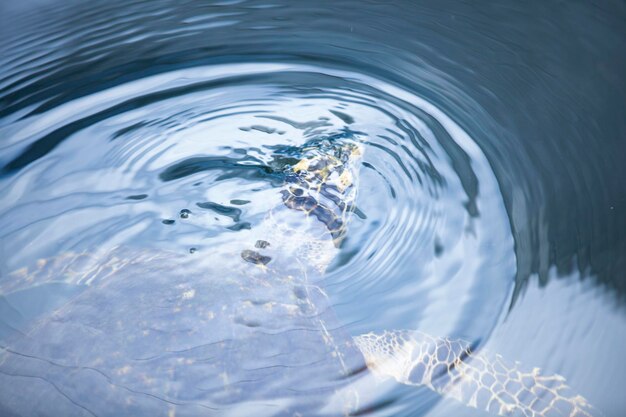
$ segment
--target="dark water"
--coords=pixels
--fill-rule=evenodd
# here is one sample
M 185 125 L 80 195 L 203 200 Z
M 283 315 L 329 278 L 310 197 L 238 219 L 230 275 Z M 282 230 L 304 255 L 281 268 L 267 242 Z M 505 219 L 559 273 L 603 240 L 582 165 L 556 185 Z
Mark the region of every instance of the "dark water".
M 284 180 L 279 167 L 299 160 L 287 151 L 323 137 L 358 141 L 365 147 L 358 182 L 357 212 L 323 282 L 342 330 L 350 335 L 405 328 L 472 341 L 473 345 L 565 377 L 572 389 L 589 400 L 599 415 L 618 416 L 625 412 L 626 367 L 622 359 L 626 335 L 626 8 L 622 2 L 478 5 L 461 2 L 276 2 L 240 1 L 210 2 L 57 2 L 44 0 L 0 5 L 0 290 L 4 295 L 0 333 L 5 341 L 82 291 L 90 282 L 45 278 L 29 280 L 11 271 L 41 268 L 42 261 L 69 252 L 98 253 L 122 246 L 210 259 L 230 242 L 241 240 L 262 223 Z M 376 405 L 363 413 L 375 415 L 488 415 L 420 389 L 382 384 Z M 19 410 L 2 395 L 6 410 Z M 21 379 L 5 375 L 2 385 Z

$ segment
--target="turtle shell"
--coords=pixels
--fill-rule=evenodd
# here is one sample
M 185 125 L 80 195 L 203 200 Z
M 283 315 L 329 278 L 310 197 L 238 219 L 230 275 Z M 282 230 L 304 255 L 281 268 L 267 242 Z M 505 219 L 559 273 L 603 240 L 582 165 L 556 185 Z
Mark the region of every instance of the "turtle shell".
M 118 251 L 105 259 L 118 259 L 114 273 L 93 277 L 86 267 L 73 264 L 84 260 L 82 256 L 66 257 L 64 262 L 40 263 L 40 268 L 57 266 L 41 276 L 56 276 L 70 269 L 80 279 L 64 284 L 78 286 L 64 301 L 9 337 L 0 356 L 0 401 L 7 415 L 30 416 L 95 416 L 146 415 L 156 416 L 247 415 L 252 411 L 257 415 L 321 415 L 329 410 L 328 402 L 343 387 L 349 385 L 353 371 L 364 368 L 362 357 L 348 336 L 339 332 L 325 293 L 319 288 L 290 273 L 279 275 L 234 256 L 231 264 L 217 267 L 215 259 L 164 253 L 146 255 L 125 250 L 122 255 Z M 346 391 L 330 415 L 357 410 L 355 398 Z M 11 294 L 4 295 L 8 302 L 15 298 Z

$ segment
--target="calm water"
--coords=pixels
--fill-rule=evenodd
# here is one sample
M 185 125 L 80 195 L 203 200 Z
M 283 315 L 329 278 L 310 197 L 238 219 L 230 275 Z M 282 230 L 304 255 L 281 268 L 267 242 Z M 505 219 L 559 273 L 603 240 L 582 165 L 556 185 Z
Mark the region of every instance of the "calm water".
M 358 142 L 363 150 L 355 185 L 358 190 L 345 240 L 335 251 L 327 273 L 311 278 L 324 289 L 335 330 L 344 337 L 395 329 L 415 329 L 437 336 L 467 339 L 475 351 L 501 354 L 505 359 L 565 377 L 569 386 L 595 406 L 594 415 L 619 416 L 626 412 L 626 365 L 622 359 L 626 337 L 626 10 L 622 2 L 473 5 L 465 2 L 111 1 L 36 1 L 0 5 L 0 293 L 0 412 L 10 415 L 107 415 L 114 409 L 94 400 L 109 383 L 125 394 L 108 393 L 112 403 L 129 392 L 133 413 L 156 415 L 284 415 L 291 405 L 260 399 L 252 409 L 235 409 L 232 399 L 254 394 L 221 390 L 220 397 L 200 381 L 212 371 L 199 367 L 159 374 L 168 364 L 109 367 L 107 360 L 128 344 L 137 357 L 168 354 L 237 338 L 189 319 L 138 312 L 151 308 L 149 300 L 167 301 L 169 288 L 182 288 L 207 308 L 230 297 L 214 290 L 239 254 L 228 249 L 262 230 L 268 212 L 279 206 L 285 166 L 298 160 L 303 145 L 321 140 Z M 377 379 L 368 382 L 362 415 L 490 416 L 428 390 Z M 68 253 L 90 253 L 92 269 L 113 258 L 143 260 L 146 254 L 168 253 L 173 262 L 144 261 L 124 272 L 124 283 L 115 294 L 115 274 L 81 275 L 81 262 L 69 265 Z M 259 316 L 252 327 L 261 333 L 297 334 L 297 323 L 277 325 L 275 317 Z M 256 352 L 202 360 L 246 363 L 272 356 L 268 347 L 260 343 Z M 174 339 L 149 338 L 150 348 L 128 341 L 151 325 Z M 37 333 L 63 305 L 75 314 L 48 333 Z M 306 386 L 309 365 L 289 373 L 294 386 Z M 118 320 L 121 337 L 98 328 L 101 323 Z M 264 289 L 263 297 L 278 302 L 286 295 L 278 289 Z M 206 330 L 200 338 L 181 331 L 185 325 Z M 270 366 L 296 369 L 299 364 L 275 360 Z M 93 351 L 108 365 L 86 360 Z M 80 377 L 88 369 L 99 378 Z

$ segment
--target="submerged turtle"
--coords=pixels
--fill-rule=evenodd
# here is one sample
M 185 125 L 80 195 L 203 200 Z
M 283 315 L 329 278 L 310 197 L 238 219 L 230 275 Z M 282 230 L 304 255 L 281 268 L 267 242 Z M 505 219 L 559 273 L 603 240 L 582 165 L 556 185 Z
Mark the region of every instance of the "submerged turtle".
M 354 207 L 362 146 L 355 141 L 344 138 L 314 142 L 299 149 L 301 159 L 285 169 L 285 182 L 277 196 L 278 203 L 259 226 L 238 232 L 246 241 L 226 241 L 206 256 L 182 256 L 171 253 L 117 249 L 101 254 L 72 254 L 39 263 L 34 270 L 17 271 L 3 288 L 5 292 L 0 304 L 6 323 L 20 324 L 16 329 L 6 329 L 0 359 L 0 413 L 4 416 L 77 416 L 320 415 L 358 415 L 372 406 L 358 385 L 369 374 L 395 378 L 399 383 L 426 387 L 474 407 L 502 415 L 590 417 L 591 408 L 583 398 L 572 394 L 559 375 L 542 375 L 537 368 L 527 373 L 516 364 L 508 364 L 500 357 L 472 351 L 471 343 L 405 330 L 350 336 L 338 326 L 320 280 L 345 235 Z M 39 293 L 46 293 L 45 306 L 34 301 Z M 31 321 L 20 320 L 21 315 L 39 316 Z

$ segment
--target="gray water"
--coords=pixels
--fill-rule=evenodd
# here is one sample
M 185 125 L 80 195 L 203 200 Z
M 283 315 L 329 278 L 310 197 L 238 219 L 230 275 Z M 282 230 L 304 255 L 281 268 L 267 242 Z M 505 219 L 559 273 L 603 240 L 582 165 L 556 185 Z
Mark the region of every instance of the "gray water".
M 285 147 L 297 147 L 323 136 L 359 141 L 365 150 L 359 176 L 357 205 L 347 236 L 323 280 L 339 328 L 349 335 L 403 328 L 468 340 L 477 348 L 565 377 L 572 389 L 590 401 L 599 415 L 619 416 L 626 412 L 626 366 L 622 360 L 626 335 L 626 69 L 626 8 L 621 1 L 594 4 L 501 2 L 493 5 L 458 2 L 119 1 L 35 1 L 0 4 L 0 279 L 2 348 L 83 290 L 88 283 L 46 278 L 24 279 L 13 271 L 41 269 L 42 261 L 70 252 L 99 253 L 119 247 L 211 260 L 225 243 L 239 240 L 263 221 L 283 180 L 273 165 Z M 423 389 L 383 383 L 366 415 L 488 415 Z M 0 410 L 17 410 L 6 387 L 27 378 L 5 374 L 0 385 Z M 34 384 L 27 397 L 35 398 L 50 390 Z M 45 271 L 59 275 L 54 264 Z M 80 405 L 90 400 L 71 398 Z

